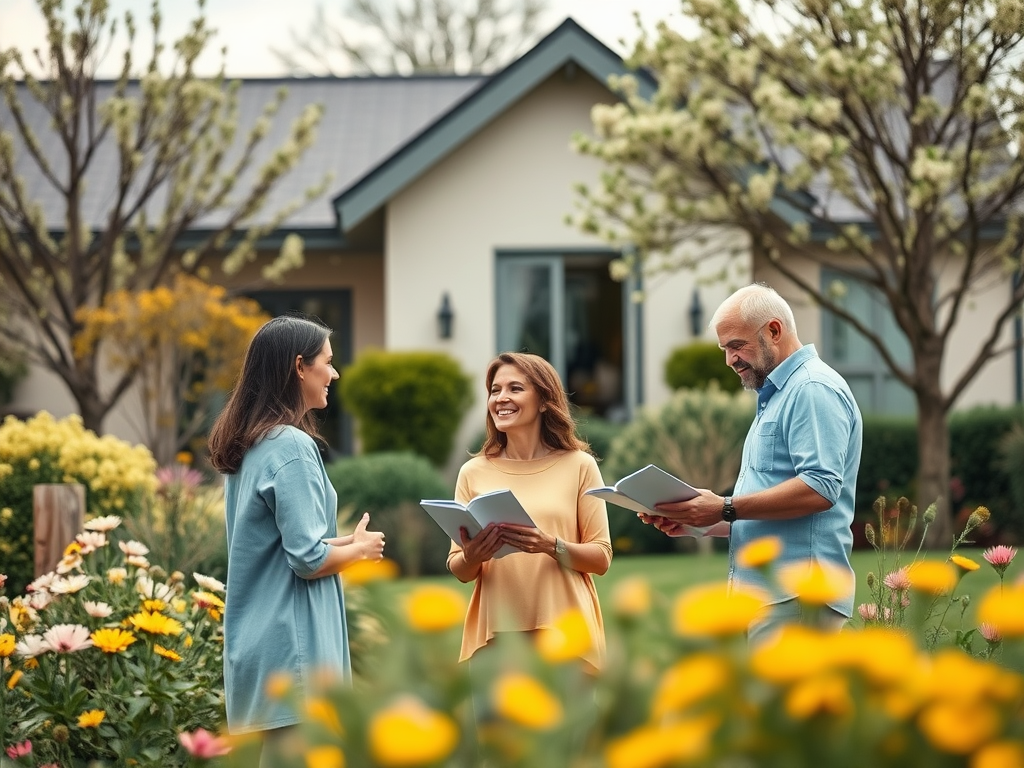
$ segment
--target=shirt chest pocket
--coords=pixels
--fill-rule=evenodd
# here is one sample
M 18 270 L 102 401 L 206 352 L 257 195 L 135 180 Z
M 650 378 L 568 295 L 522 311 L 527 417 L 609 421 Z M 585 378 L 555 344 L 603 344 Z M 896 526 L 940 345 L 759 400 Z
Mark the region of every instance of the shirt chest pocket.
M 756 440 L 754 460 L 754 470 L 761 472 L 771 472 L 774 467 L 774 457 L 778 426 L 778 422 L 763 422 L 756 427 Z

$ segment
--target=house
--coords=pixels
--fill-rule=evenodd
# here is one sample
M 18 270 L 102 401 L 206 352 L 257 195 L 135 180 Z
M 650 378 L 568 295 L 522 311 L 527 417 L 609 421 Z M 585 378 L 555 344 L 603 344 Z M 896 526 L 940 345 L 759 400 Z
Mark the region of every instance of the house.
M 269 201 L 269 211 L 298 196 L 328 168 L 335 174 L 328 193 L 303 207 L 261 245 L 270 255 L 292 231 L 305 237 L 306 261 L 279 285 L 257 285 L 256 266 L 231 279 L 275 313 L 297 308 L 318 315 L 334 328 L 335 359 L 345 365 L 367 348 L 440 350 L 453 356 L 478 382 L 474 406 L 463 425 L 458 443 L 465 447 L 483 428 L 485 394 L 482 379 L 487 362 L 500 350 L 524 348 L 545 355 L 558 369 L 575 402 L 607 418 L 625 419 L 639 407 L 661 403 L 670 395 L 661 372 L 671 350 L 707 333 L 705 327 L 712 311 L 734 286 L 754 278 L 773 282 L 770 265 L 749 261 L 731 284 L 704 284 L 688 272 L 614 282 L 608 264 L 620 254 L 564 222 L 574 209 L 575 183 L 596 183 L 603 168 L 594 159 L 576 154 L 569 146 L 574 131 L 591 131 L 591 106 L 617 98 L 606 85 L 609 76 L 627 72 L 620 57 L 570 19 L 505 69 L 491 76 L 438 76 L 287 80 L 288 95 L 279 124 L 286 125 L 309 102 L 322 102 L 326 108 L 317 143 Z M 863 409 L 913 413 L 912 399 L 888 378 L 880 359 L 793 289 L 776 285 L 793 303 L 803 342 L 816 342 L 821 355 L 850 376 Z M 959 404 L 1019 401 L 1019 360 L 1006 356 L 995 360 Z M 58 381 L 38 369 L 16 392 L 17 410 L 47 409 L 58 415 L 75 410 Z M 242 123 L 255 118 L 282 81 L 246 80 L 241 88 Z M 351 427 L 339 412 L 331 412 L 327 431 L 338 450 L 352 449 Z M 107 430 L 133 440 L 131 420 L 120 411 L 107 418 Z M 867 295 L 849 294 L 883 327 L 891 320 Z M 641 90 L 652 94 L 656 84 L 640 73 Z M 968 327 L 954 343 L 976 343 Z M 723 233 L 724 241 L 742 246 L 742 237 Z M 722 265 L 708 264 L 708 275 Z

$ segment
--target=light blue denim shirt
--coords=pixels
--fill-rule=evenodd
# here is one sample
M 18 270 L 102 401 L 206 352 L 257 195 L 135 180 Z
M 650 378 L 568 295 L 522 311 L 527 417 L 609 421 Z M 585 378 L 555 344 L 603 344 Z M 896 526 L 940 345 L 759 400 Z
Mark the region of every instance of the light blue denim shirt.
M 815 562 L 835 566 L 848 571 L 853 584 L 853 573 L 850 561 L 856 483 L 862 448 L 862 421 L 860 411 L 845 380 L 819 358 L 813 345 L 807 344 L 778 364 L 758 391 L 757 412 L 744 443 L 741 468 L 733 494 L 738 497 L 770 488 L 797 476 L 832 505 L 826 510 L 797 518 L 780 520 L 738 520 L 731 526 L 729 579 L 770 591 L 774 603 L 795 597 L 766 580 L 760 571 L 738 567 L 735 556 L 747 543 L 765 536 L 778 536 L 784 546 L 776 567 L 795 562 Z M 847 617 L 852 616 L 853 594 L 829 606 Z
M 337 495 L 329 480 L 313 438 L 293 426 L 277 427 L 246 453 L 238 472 L 225 478 L 228 553 L 224 662 L 227 722 L 230 733 L 264 730 L 298 723 L 301 715 L 268 697 L 266 685 L 275 673 L 287 673 L 300 688 L 310 676 L 323 669 L 343 678 L 350 678 L 349 650 L 342 583 L 337 575 L 311 579 L 327 557 L 329 548 L 323 539 L 337 536 Z

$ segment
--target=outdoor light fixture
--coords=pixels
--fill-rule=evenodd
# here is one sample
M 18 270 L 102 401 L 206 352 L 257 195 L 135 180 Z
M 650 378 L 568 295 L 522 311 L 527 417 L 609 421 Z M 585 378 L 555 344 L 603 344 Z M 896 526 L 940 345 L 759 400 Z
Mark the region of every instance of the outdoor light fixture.
M 441 305 L 437 313 L 438 333 L 440 338 L 445 339 L 451 338 L 454 318 L 454 313 L 450 302 L 449 295 L 446 291 L 443 295 Z
M 702 335 L 704 329 L 703 324 L 703 310 L 698 289 L 694 288 L 689 312 L 691 324 L 691 332 L 693 337 L 698 337 Z

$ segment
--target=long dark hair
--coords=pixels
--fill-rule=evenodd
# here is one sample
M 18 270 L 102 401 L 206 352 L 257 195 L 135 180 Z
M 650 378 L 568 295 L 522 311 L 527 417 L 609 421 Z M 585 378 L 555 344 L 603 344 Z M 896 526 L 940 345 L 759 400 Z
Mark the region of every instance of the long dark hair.
M 489 393 L 497 372 L 503 365 L 511 365 L 522 371 L 530 385 L 537 390 L 541 405 L 546 409 L 540 413 L 542 442 L 552 450 L 577 450 L 590 451 L 590 446 L 576 435 L 574 421 L 571 415 L 567 396 L 564 390 L 558 373 L 548 361 L 538 355 L 525 353 L 502 352 L 489 364 L 486 375 L 486 391 Z M 507 436 L 496 428 L 489 407 L 486 418 L 486 440 L 477 455 L 492 456 L 500 454 L 507 444 Z
M 280 316 L 262 325 L 250 342 L 238 380 L 225 407 L 215 422 L 208 440 L 211 462 L 219 472 L 233 474 L 238 471 L 246 452 L 276 426 L 289 425 L 299 428 L 321 443 L 317 422 L 305 406 L 295 364 L 297 355 L 310 362 L 321 352 L 332 330 L 315 319 L 295 316 Z

